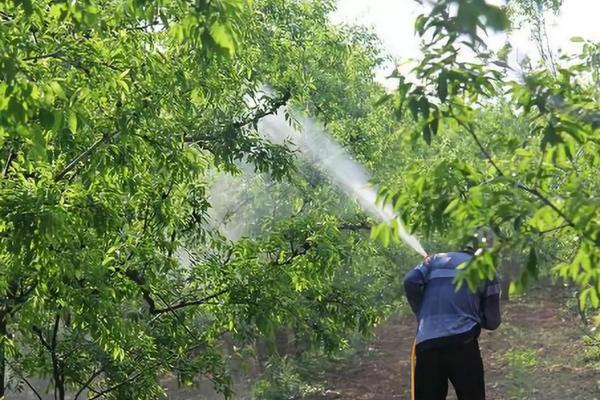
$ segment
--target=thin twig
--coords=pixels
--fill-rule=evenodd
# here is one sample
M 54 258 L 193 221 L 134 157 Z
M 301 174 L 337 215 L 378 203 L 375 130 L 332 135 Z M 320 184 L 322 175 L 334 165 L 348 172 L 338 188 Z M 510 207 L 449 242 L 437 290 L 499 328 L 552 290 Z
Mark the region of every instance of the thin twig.
M 538 234 L 542 235 L 548 233 L 554 232 L 555 231 L 560 230 L 567 227 L 571 227 L 571 225 L 567 223 L 566 223 L 557 227 L 548 229 L 547 230 L 539 231 Z
M 60 56 L 62 53 L 61 49 L 51 53 L 43 54 L 35 56 L 28 57 L 21 59 L 24 61 L 36 61 L 47 58 L 58 58 L 62 60 Z
M 574 228 L 576 227 L 574 222 L 548 198 L 536 189 L 533 189 L 521 183 L 517 183 L 518 188 L 533 195 L 554 210 L 559 216 L 565 220 L 568 225 Z M 496 170 L 499 176 L 505 177 L 505 175 L 501 169 L 496 164 L 490 154 L 485 148 L 475 133 L 474 129 L 470 124 L 466 124 L 462 121 L 453 113 L 453 117 L 462 127 L 466 129 L 473 138 L 483 154 Z
M 133 31 L 140 30 L 145 32 L 149 32 L 147 29 L 151 27 L 153 27 L 160 24 L 160 21 L 157 20 L 141 26 L 127 27 L 123 28 L 128 31 Z
M 266 108 L 257 112 L 247 119 L 235 122 L 229 125 L 223 127 L 223 129 L 232 128 L 237 129 L 256 123 L 261 119 L 278 111 L 280 107 L 286 105 L 292 94 L 288 91 L 279 98 L 275 100 Z M 202 141 L 207 141 L 214 140 L 220 136 L 215 135 L 213 136 L 194 137 L 188 136 L 183 138 L 184 143 L 188 145 L 192 145 Z
M 71 66 L 79 69 L 85 73 L 88 77 L 91 76 L 91 71 L 89 67 L 83 65 L 80 61 L 71 59 L 65 58 L 61 50 L 59 50 L 52 53 L 43 54 L 35 56 L 29 57 L 24 58 L 23 61 L 31 61 L 36 62 L 39 60 L 49 58 L 54 58 L 62 61 L 67 64 Z
M 11 164 L 14 157 L 14 154 L 12 150 L 11 150 L 8 156 L 5 166 L 3 170 L 2 177 L 4 178 L 7 176 L 8 170 Z
M 89 388 L 89 386 L 94 379 L 102 373 L 104 372 L 104 371 L 103 367 L 93 373 L 90 377 L 82 386 L 75 395 L 74 400 L 78 400 L 79 397 L 86 388 L 90 389 Z
M 230 291 L 228 287 L 217 292 L 203 298 L 197 300 L 191 301 L 184 301 L 177 304 L 168 306 L 167 308 L 157 309 L 153 312 L 157 314 L 161 314 L 169 311 L 173 311 L 179 309 L 192 306 L 205 304 L 206 302 L 224 294 Z
M 196 340 L 197 340 L 196 336 L 189 328 L 181 319 L 179 315 L 177 313 L 161 295 L 157 293 L 156 295 L 157 295 L 162 302 L 166 305 L 168 309 L 174 316 L 181 326 L 183 326 L 186 331 L 190 336 Z
M 43 400 L 42 396 L 39 393 L 35 388 L 29 381 L 12 363 L 7 360 L 6 360 L 8 364 L 11 368 L 13 372 L 15 372 L 25 383 L 31 390 L 39 400 Z
M 367 222 L 363 223 L 356 223 L 358 224 L 346 223 L 340 224 L 338 227 L 339 230 L 348 230 L 352 231 L 369 230 L 372 228 L 372 224 L 366 223 Z
M 21 378 L 26 384 L 30 389 L 36 396 L 39 400 L 43 400 L 41 396 L 29 381 L 26 377 L 22 376 L 20 376 Z
M 545 196 L 536 189 L 532 189 L 521 183 L 517 183 L 517 187 L 533 195 L 551 208 L 562 218 L 563 218 L 568 225 L 576 229 L 575 223 L 568 217 L 554 204 Z
M 141 376 L 145 371 L 143 370 L 136 374 L 117 384 L 109 388 L 99 392 L 94 396 L 88 399 L 89 400 L 94 400 L 104 396 L 105 395 L 127 384 L 128 383 L 133 381 Z
M 471 124 L 467 124 L 462 121 L 454 114 L 453 115 L 454 119 L 464 128 L 466 129 L 468 133 L 472 136 L 480 150 L 495 169 L 500 176 L 506 176 L 503 172 L 497 165 L 494 161 L 490 154 L 483 145 L 475 133 L 473 128 Z
M 68 163 L 66 167 L 57 174 L 54 179 L 55 182 L 59 181 L 64 178 L 66 174 L 67 174 L 77 166 L 79 162 L 86 158 L 91 154 L 103 143 L 108 141 L 115 134 L 111 135 L 105 134 L 88 148 L 82 152 L 82 153 L 75 157 L 72 161 Z

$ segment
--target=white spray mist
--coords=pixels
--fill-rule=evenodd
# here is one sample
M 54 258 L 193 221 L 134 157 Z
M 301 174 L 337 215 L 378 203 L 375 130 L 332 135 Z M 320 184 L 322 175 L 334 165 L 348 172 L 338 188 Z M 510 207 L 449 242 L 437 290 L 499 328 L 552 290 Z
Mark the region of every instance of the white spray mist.
M 285 107 L 281 107 L 276 114 L 266 116 L 261 119 L 258 125 L 259 132 L 270 141 L 281 144 L 288 143 L 297 148 L 301 155 L 328 175 L 334 183 L 348 195 L 356 199 L 359 203 L 369 214 L 383 222 L 389 223 L 396 219 L 400 238 L 409 246 L 422 256 L 428 255 L 416 237 L 408 232 L 399 218 L 389 206 L 381 206 L 377 201 L 377 190 L 369 183 L 370 175 L 364 167 L 352 159 L 349 153 L 331 138 L 324 128 L 310 118 L 295 114 L 288 109 L 288 113 L 292 115 L 302 128 L 301 133 L 288 124 L 285 118 Z

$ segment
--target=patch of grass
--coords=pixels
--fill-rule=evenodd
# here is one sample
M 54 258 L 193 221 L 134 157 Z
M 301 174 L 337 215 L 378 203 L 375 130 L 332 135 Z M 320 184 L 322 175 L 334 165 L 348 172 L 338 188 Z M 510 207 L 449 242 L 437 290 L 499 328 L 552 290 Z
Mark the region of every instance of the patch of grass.
M 534 399 L 535 391 L 533 384 L 533 373 L 539 361 L 535 350 L 523 348 L 519 349 L 512 349 L 506 352 L 504 356 L 508 363 L 509 393 L 510 399 L 521 400 Z
M 594 368 L 600 369 L 600 333 L 592 337 L 587 337 L 587 336 L 582 339 L 584 346 L 584 352 L 583 359 L 586 364 L 588 364 Z
M 290 358 L 279 358 L 273 357 L 266 367 L 265 372 L 261 378 L 254 386 L 252 390 L 252 399 L 259 400 L 278 400 L 301 399 L 308 395 L 321 392 L 324 389 L 319 385 L 314 385 L 308 377 L 317 367 L 314 359 L 294 360 Z

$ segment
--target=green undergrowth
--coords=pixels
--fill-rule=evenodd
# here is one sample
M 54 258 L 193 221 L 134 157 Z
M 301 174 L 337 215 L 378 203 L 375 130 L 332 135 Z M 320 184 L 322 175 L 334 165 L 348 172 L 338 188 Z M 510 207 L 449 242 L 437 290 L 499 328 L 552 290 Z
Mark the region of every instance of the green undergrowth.
M 369 338 L 356 334 L 349 339 L 346 346 L 335 352 L 307 352 L 298 357 L 284 356 L 286 357 L 273 356 L 265 366 L 265 370 L 261 377 L 253 386 L 251 399 L 256 400 L 281 400 L 313 398 L 327 392 L 327 382 L 330 377 L 328 372 L 334 369 L 336 365 L 344 364 L 351 365 L 371 357 L 376 357 L 369 347 Z

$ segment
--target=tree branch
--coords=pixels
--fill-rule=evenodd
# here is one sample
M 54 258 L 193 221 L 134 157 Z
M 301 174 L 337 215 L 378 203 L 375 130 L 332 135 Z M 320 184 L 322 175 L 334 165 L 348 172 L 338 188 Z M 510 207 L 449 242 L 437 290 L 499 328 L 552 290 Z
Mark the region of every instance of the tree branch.
M 89 388 L 89 386 L 94 379 L 102 373 L 104 372 L 104 368 L 101 368 L 93 373 L 77 392 L 74 398 L 74 400 L 78 400 L 79 397 L 83 392 L 86 388 Z
M 26 291 L 23 292 L 16 298 L 14 300 L 15 305 L 23 304 L 29 297 L 33 291 L 37 288 L 38 282 L 34 282 Z
M 196 340 L 197 340 L 197 337 L 181 319 L 179 315 L 177 313 L 169 304 L 163 297 L 158 294 L 157 295 L 162 302 L 167 306 L 168 311 L 172 313 L 181 326 L 183 326 L 186 331 L 190 336 Z
M 51 353 L 54 373 L 55 387 L 55 399 L 56 397 L 56 391 L 58 391 L 58 400 L 64 400 L 65 393 L 64 378 L 63 369 L 60 360 L 56 351 L 57 342 L 57 338 L 60 321 L 60 316 L 57 312 L 55 318 L 52 336 L 52 340 L 51 345 L 52 349 Z
M 83 65 L 80 61 L 65 58 L 62 50 L 58 50 L 51 53 L 44 54 L 23 58 L 22 60 L 26 62 L 29 61 L 37 62 L 39 60 L 50 58 L 54 58 L 63 61 L 63 62 L 84 72 L 88 77 L 91 76 L 91 71 L 88 67 Z
M 53 371 L 53 377 L 55 385 L 54 390 L 54 395 L 55 399 L 64 400 L 64 379 L 62 376 L 62 370 L 58 356 L 56 352 L 57 337 L 59 324 L 60 320 L 60 316 L 57 314 L 54 322 L 51 342 L 49 343 L 44 337 L 40 328 L 34 326 L 32 329 L 39 339 L 43 347 L 47 349 L 51 356 Z M 58 396 L 56 395 L 58 390 Z
M 62 51 L 61 50 L 57 50 L 57 51 L 50 53 L 44 54 L 28 57 L 22 59 L 22 61 L 33 61 L 35 62 L 42 59 L 51 58 L 58 58 L 62 60 L 61 55 L 62 55 Z
M 39 393 L 24 375 L 20 375 L 20 377 L 26 384 L 39 400 L 43 400 L 40 394 Z
M 304 242 L 301 248 L 297 250 L 292 252 L 284 261 L 280 262 L 273 262 L 273 265 L 280 266 L 286 265 L 289 264 L 297 257 L 307 254 L 309 249 L 313 246 L 312 244 L 308 242 Z
M 39 400 L 43 400 L 42 396 L 40 394 L 24 375 L 16 368 L 14 364 L 13 364 L 9 362 L 8 363 L 12 370 L 14 372 L 21 378 L 34 394 Z
M 201 305 L 230 291 L 229 287 L 219 291 L 200 299 L 195 300 L 191 301 L 183 301 L 179 303 L 166 307 L 168 308 L 156 309 L 154 310 L 154 314 L 161 314 L 166 312 L 188 307 L 192 306 Z
M 53 351 L 55 351 L 57 343 L 57 337 L 59 326 L 60 321 L 60 317 L 57 312 L 57 314 L 55 317 L 54 325 L 53 329 L 52 340 L 51 346 L 52 346 Z
M 250 124 L 255 123 L 266 116 L 276 113 L 278 109 L 286 104 L 291 97 L 291 91 L 286 91 L 282 96 L 278 98 L 273 100 L 269 106 L 263 110 L 256 113 L 250 120 L 242 121 L 233 124 L 234 127 L 242 127 Z
M 14 20 L 14 15 L 12 15 L 4 11 L 0 11 L 0 17 L 2 17 L 2 21 L 3 20 L 7 22 L 10 22 Z
M 51 347 L 43 336 L 43 334 L 40 328 L 38 327 L 33 327 L 32 329 L 33 331 L 38 337 L 43 347 L 47 349 L 50 352 L 52 352 L 52 348 Z
M 492 165 L 500 176 L 506 176 L 503 172 L 497 165 L 494 161 L 490 154 L 485 148 L 475 133 L 474 129 L 471 124 L 467 124 L 461 120 L 452 112 L 453 117 L 459 124 L 461 126 L 466 130 L 467 130 L 472 137 L 475 141 L 480 150 L 486 158 Z
M 8 170 L 12 162 L 15 155 L 13 151 L 11 150 L 7 158 L 4 169 L 3 170 L 2 177 L 4 178 L 7 176 Z
M 533 195 L 556 212 L 560 217 L 564 219 L 569 226 L 576 228 L 575 223 L 544 195 L 536 189 L 533 189 L 521 183 L 517 183 L 518 188 Z M 464 128 L 468 131 L 475 141 L 483 154 L 496 170 L 499 176 L 506 176 L 497 165 L 492 158 L 490 153 L 488 152 L 480 141 L 471 125 L 466 124 L 462 121 L 453 113 L 452 114 L 453 118 Z
M 140 30 L 146 32 L 148 32 L 147 29 L 161 24 L 161 22 L 157 20 L 156 20 L 140 26 L 127 27 L 123 28 L 128 31 L 135 31 Z
M 183 301 L 173 305 L 169 305 L 165 308 L 159 308 L 161 309 L 154 308 L 152 314 L 160 315 L 165 313 L 170 312 L 183 308 L 205 304 L 211 300 L 229 292 L 232 288 L 225 288 L 203 298 L 191 301 Z M 302 247 L 298 250 L 293 252 L 288 258 L 281 262 L 277 263 L 273 262 L 274 265 L 281 266 L 289 264 L 293 259 L 299 256 L 305 255 L 312 246 L 309 242 L 305 242 Z
M 532 189 L 523 184 L 519 183 L 518 182 L 517 187 L 533 195 L 551 208 L 562 218 L 563 218 L 568 225 L 576 229 L 575 223 L 567 216 L 555 205 L 546 197 L 536 189 Z
M 340 225 L 339 225 L 338 229 L 343 230 L 357 231 L 364 230 L 369 230 L 372 228 L 372 224 L 371 224 L 365 222 L 361 223 L 354 224 L 350 223 L 344 223 Z
M 150 314 L 157 314 L 156 308 L 156 304 L 154 300 L 151 296 L 149 291 L 145 287 L 145 279 L 141 276 L 139 272 L 134 270 L 125 270 L 125 275 L 130 279 L 137 284 L 142 294 L 142 296 L 148 305 Z
M 108 393 L 113 391 L 140 377 L 140 376 L 146 371 L 142 370 L 136 374 L 117 384 L 104 390 L 99 392 L 94 396 L 89 398 L 88 400 L 94 400 L 99 398 L 102 397 Z
M 567 223 L 566 223 L 556 227 L 541 231 L 538 231 L 538 234 L 542 235 L 566 228 L 567 227 L 571 227 L 571 225 Z
M 112 135 L 105 134 L 88 148 L 78 155 L 72 161 L 68 163 L 66 167 L 57 174 L 54 179 L 55 182 L 59 181 L 64 178 L 66 174 L 67 174 L 72 170 L 83 160 L 87 158 L 91 154 L 102 144 L 106 142 L 111 138 L 117 134 L 113 133 Z
M 290 98 L 292 94 L 287 90 L 279 99 L 274 99 L 270 105 L 263 110 L 259 111 L 248 119 L 240 121 L 235 122 L 230 125 L 229 126 L 235 129 L 244 127 L 248 125 L 257 123 L 261 119 L 269 115 L 276 113 L 279 108 L 285 105 Z M 206 141 L 213 140 L 219 136 L 215 135 L 216 136 L 210 136 L 194 137 L 188 136 L 183 139 L 185 144 L 194 144 L 201 141 Z
M 25 303 L 29 298 L 31 294 L 37 286 L 37 282 L 33 283 L 26 291 L 22 292 L 19 296 L 15 297 L 8 297 L 3 301 L 5 306 L 4 312 L 9 315 L 14 316 L 15 312 L 17 311 L 19 306 Z M 11 299 L 12 303 L 8 304 Z

